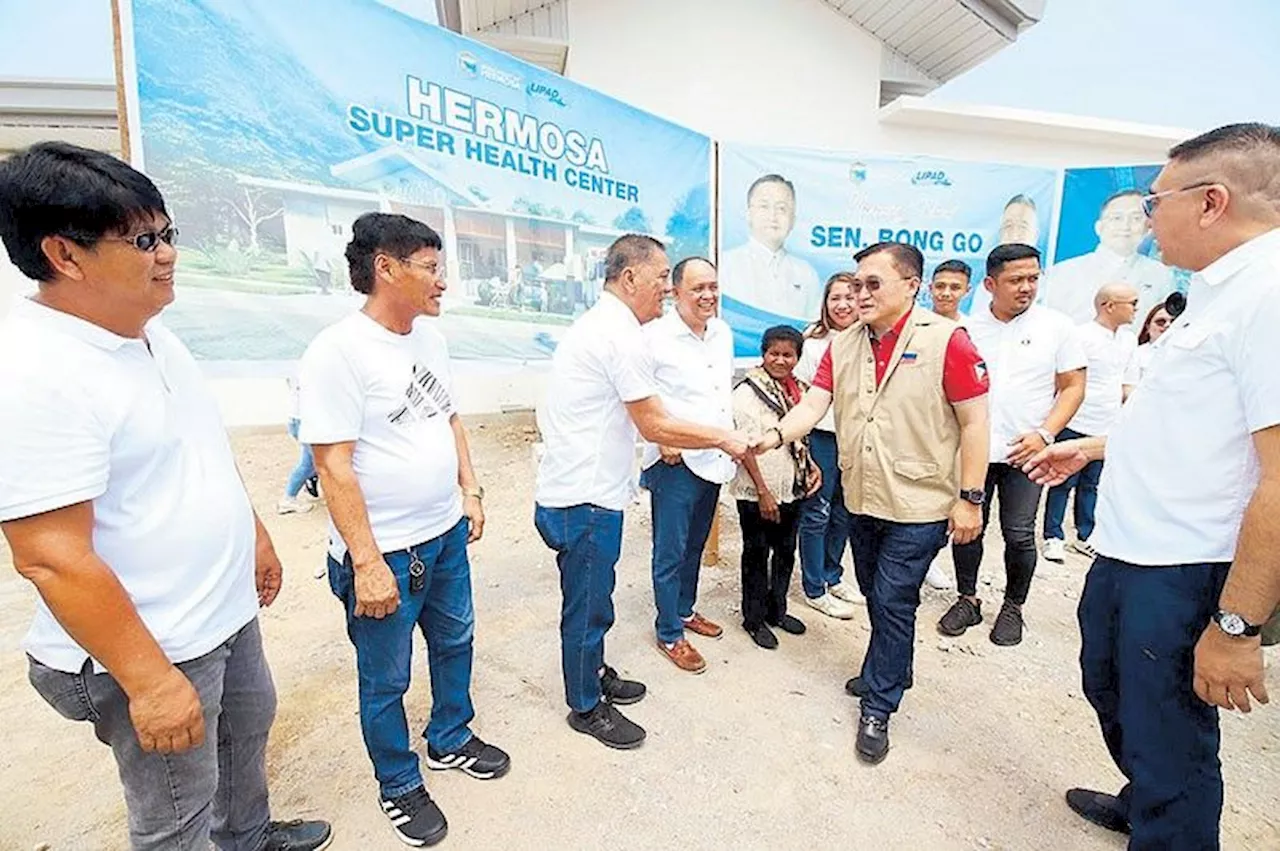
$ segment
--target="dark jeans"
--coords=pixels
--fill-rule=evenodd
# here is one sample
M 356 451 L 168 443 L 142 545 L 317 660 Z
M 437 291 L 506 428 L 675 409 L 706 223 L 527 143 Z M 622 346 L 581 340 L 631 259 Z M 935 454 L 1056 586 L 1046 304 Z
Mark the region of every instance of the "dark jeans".
M 1070 492 L 1075 488 L 1074 521 L 1078 538 L 1088 541 L 1094 529 L 1098 487 L 1103 467 L 1103 460 L 1096 460 L 1088 463 L 1083 469 L 1072 475 L 1061 484 L 1050 488 L 1047 494 L 1044 521 L 1044 538 L 1064 539 L 1063 524 Z M 1070 429 L 1064 429 L 1055 439 L 1062 441 L 1080 438 L 1088 436 Z
M 1020 605 L 1026 602 L 1036 565 L 1035 522 L 1042 487 L 1034 483 L 1021 470 L 1006 463 L 990 463 L 985 484 L 986 499 L 982 511 L 984 533 L 990 518 L 991 502 L 999 496 L 999 520 L 1005 548 L 1004 559 L 1006 574 L 1005 601 Z M 978 575 L 983 555 L 983 535 L 979 534 L 971 543 L 952 546 L 959 594 L 966 596 L 976 596 Z
M 779 504 L 780 521 L 776 523 L 766 520 L 761 515 L 758 502 L 737 500 L 743 542 L 741 561 L 742 609 L 743 624 L 746 629 L 753 630 L 765 623 L 777 625 L 786 613 L 788 589 L 794 568 L 799 505 L 795 502 Z
M 1131 830 L 1130 851 L 1195 851 L 1218 848 L 1223 784 L 1218 754 L 1220 741 L 1217 709 L 1201 701 L 1193 691 L 1193 649 L 1215 610 L 1230 565 L 1225 563 L 1142 568 L 1100 556 L 1089 571 L 1077 611 L 1082 638 L 1081 663 L 1084 694 L 1098 715 L 1103 737 L 1115 763 L 1129 781 L 1119 795 L 1127 805 Z
M 355 617 L 354 577 L 349 555 L 342 564 L 328 558 L 330 588 L 345 606 L 348 636 L 356 649 L 361 729 L 383 797 L 396 797 L 424 784 L 417 756 L 411 749 L 403 698 L 410 685 L 412 662 L 412 637 L 415 629 L 420 630 L 426 642 L 432 698 L 430 719 L 423 735 L 438 752 L 454 752 L 473 736 L 468 726 L 475 716 L 469 691 L 473 657 L 474 614 L 469 563 L 466 548 L 469 525 L 465 518 L 446 533 L 411 548 L 383 555 L 395 577 L 401 598 L 397 610 L 385 618 Z M 424 587 L 417 593 L 411 593 L 409 568 L 415 554 L 424 567 Z
M 818 493 L 800 503 L 798 529 L 803 591 L 808 598 L 817 598 L 826 593 L 827 588 L 841 583 L 843 572 L 841 561 L 848 538 L 848 512 L 845 506 L 838 462 L 836 439 L 833 433 L 815 429 L 810 435 L 811 456 L 822 473 L 822 486 Z
M 535 507 L 535 526 L 547 546 L 554 550 L 560 574 L 562 601 L 560 629 L 566 700 L 571 709 L 582 713 L 594 709 L 601 699 L 600 675 L 604 666 L 604 638 L 614 621 L 613 592 L 615 584 L 615 566 L 620 555 L 623 524 L 623 512 L 586 504 L 563 508 Z
M 207 848 L 210 841 L 221 851 L 258 851 L 264 841 L 269 818 L 265 755 L 268 733 L 275 716 L 276 693 L 263 651 L 259 626 L 256 619 L 208 654 L 177 665 L 198 692 L 203 711 L 206 738 L 200 747 L 172 755 L 143 752 L 131 721 L 127 696 L 108 673 L 95 674 L 89 661 L 78 675 L 55 670 L 29 659 L 29 678 L 36 691 L 65 718 L 93 723 L 96 737 L 112 749 L 124 790 L 132 849 L 136 851 L 164 851 Z
M 652 540 L 652 574 L 657 615 L 655 625 L 658 640 L 670 644 L 683 638 L 683 619 L 692 616 L 696 599 L 702 553 L 715 516 L 719 487 L 695 475 L 683 462 L 671 465 L 659 460 L 642 473 L 641 484 L 651 492 L 653 533 Z
M 871 624 L 871 634 L 860 674 L 869 691 L 861 702 L 862 715 L 886 719 L 898 709 L 906 683 L 912 674 L 916 616 L 920 600 L 920 589 L 930 565 L 947 541 L 947 522 L 901 523 L 855 514 L 849 519 L 849 537 L 859 589 L 866 598 Z

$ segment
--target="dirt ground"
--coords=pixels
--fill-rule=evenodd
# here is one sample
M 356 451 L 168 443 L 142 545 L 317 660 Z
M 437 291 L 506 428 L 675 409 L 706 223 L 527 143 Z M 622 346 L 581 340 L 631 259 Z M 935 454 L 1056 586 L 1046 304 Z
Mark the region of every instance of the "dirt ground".
M 916 683 L 893 722 L 891 756 L 877 768 L 863 766 L 854 759 L 856 704 L 841 688 L 858 666 L 869 633 L 864 611 L 851 622 L 830 621 L 797 602 L 792 609 L 810 628 L 804 637 L 783 636 L 775 652 L 756 649 L 737 621 L 739 544 L 734 513 L 723 507 L 722 564 L 704 569 L 699 609 L 727 627 L 722 641 L 697 640 L 710 666 L 702 677 L 678 672 L 653 646 L 648 513 L 642 505 L 629 510 L 607 658 L 620 670 L 649 684 L 648 699 L 626 711 L 650 732 L 639 752 L 613 752 L 566 727 L 558 650 L 558 587 L 555 563 L 532 527 L 533 425 L 527 414 L 471 419 L 474 460 L 487 487 L 487 536 L 471 551 L 477 620 L 473 692 L 477 733 L 510 751 L 514 768 L 504 779 L 483 783 L 456 772 L 429 775 L 428 785 L 451 822 L 445 849 L 725 849 L 730 848 L 1119 849 L 1123 839 L 1082 823 L 1061 798 L 1072 784 L 1111 790 L 1120 785 L 1079 687 L 1074 610 L 1087 564 L 1074 554 L 1063 567 L 1042 562 L 1027 608 L 1028 636 L 1019 649 L 996 648 L 982 627 L 957 640 L 942 640 L 932 628 L 951 596 L 926 589 L 917 641 Z M 276 817 L 323 817 L 334 822 L 337 850 L 400 848 L 381 814 L 358 724 L 353 652 L 345 636 L 340 608 L 316 573 L 326 549 L 324 512 L 277 517 L 274 504 L 296 454 L 283 429 L 238 432 L 233 440 L 255 503 L 273 535 L 287 572 L 280 599 L 261 615 L 280 700 L 269 756 Z M 0 849 L 125 849 L 125 810 L 111 758 L 86 725 L 64 721 L 29 688 L 19 642 L 29 620 L 34 592 L 14 571 L 0 571 L 0 712 L 9 730 L 0 743 Z M 1223 716 L 1227 806 L 1223 818 L 1224 848 L 1280 850 L 1280 699 L 1250 717 Z M 412 727 L 422 729 L 430 709 L 424 656 L 408 700 Z M 1003 581 L 998 546 L 992 546 L 984 566 L 984 596 L 993 610 Z

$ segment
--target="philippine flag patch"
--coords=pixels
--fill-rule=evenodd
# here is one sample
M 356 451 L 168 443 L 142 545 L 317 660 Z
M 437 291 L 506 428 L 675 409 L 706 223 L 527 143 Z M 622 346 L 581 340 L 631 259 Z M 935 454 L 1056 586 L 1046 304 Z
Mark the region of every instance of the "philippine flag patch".
M 979 361 L 974 366 L 975 374 L 978 381 L 984 381 L 987 377 L 987 369 L 984 361 Z
M 901 363 L 910 365 L 913 364 L 917 361 L 918 354 L 914 352 L 903 352 L 901 359 Z

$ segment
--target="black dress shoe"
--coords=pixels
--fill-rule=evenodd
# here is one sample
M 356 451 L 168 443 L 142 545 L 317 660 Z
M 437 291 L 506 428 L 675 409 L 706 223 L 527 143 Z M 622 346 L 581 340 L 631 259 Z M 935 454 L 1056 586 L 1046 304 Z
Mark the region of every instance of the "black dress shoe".
M 888 727 L 888 721 L 869 716 L 863 716 L 859 722 L 856 746 L 858 756 L 862 761 L 872 765 L 880 763 L 886 757 L 890 747 Z
M 1087 821 L 1111 831 L 1127 835 L 1131 830 L 1124 805 L 1117 796 L 1080 788 L 1072 788 L 1066 792 L 1066 800 L 1070 808 Z
M 617 705 L 628 705 L 636 703 L 645 697 L 647 690 L 645 685 L 637 681 L 622 679 L 616 670 L 606 665 L 601 676 L 601 688 L 602 696 L 611 703 Z
M 793 616 L 785 613 L 780 620 L 773 625 L 792 635 L 800 635 L 806 633 L 806 627 L 800 620 Z
M 777 638 L 767 625 L 762 624 L 755 627 L 744 627 L 757 646 L 766 649 L 772 650 L 778 648 L 778 642 Z
M 848 695 L 859 698 L 866 697 L 870 692 L 862 676 L 855 676 L 847 681 L 845 685 L 845 690 Z M 903 690 L 910 690 L 913 686 L 913 674 L 909 674 Z

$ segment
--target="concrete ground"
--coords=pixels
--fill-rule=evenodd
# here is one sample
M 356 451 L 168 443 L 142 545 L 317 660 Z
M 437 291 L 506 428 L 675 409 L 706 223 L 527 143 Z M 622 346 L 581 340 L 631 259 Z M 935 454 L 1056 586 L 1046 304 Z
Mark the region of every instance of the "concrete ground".
M 1063 804 L 1063 791 L 1076 784 L 1111 790 L 1121 785 L 1080 691 L 1074 610 L 1087 564 L 1072 554 L 1064 566 L 1042 563 L 1026 610 L 1028 637 L 1018 649 L 996 648 L 981 626 L 960 639 L 941 639 L 932 628 L 951 595 L 926 590 L 917 640 L 916 683 L 892 724 L 893 751 L 880 767 L 866 767 L 854 759 L 856 704 L 841 688 L 858 666 L 869 633 L 864 609 L 852 622 L 833 622 L 802 605 L 797 577 L 792 609 L 810 628 L 804 637 L 781 636 L 776 652 L 756 649 L 737 621 L 739 543 L 733 511 L 723 508 L 722 563 L 704 569 L 699 609 L 727 627 L 722 641 L 695 641 L 710 663 L 701 677 L 680 673 L 653 646 L 647 509 L 630 510 L 607 658 L 620 670 L 649 684 L 649 697 L 626 712 L 650 731 L 646 744 L 637 752 L 613 752 L 566 727 L 558 648 L 558 584 L 554 561 L 532 528 L 532 418 L 511 416 L 471 419 L 474 458 L 487 489 L 487 535 L 472 551 L 477 622 L 474 676 L 475 731 L 512 753 L 513 770 L 502 780 L 481 783 L 456 772 L 428 777 L 429 787 L 451 822 L 443 848 L 474 849 L 946 849 L 1120 849 L 1124 840 L 1081 822 Z M 296 454 L 283 429 L 237 433 L 233 440 L 254 501 L 271 530 L 286 569 L 284 591 L 262 619 L 281 704 L 269 751 L 273 809 L 278 817 L 324 817 L 335 823 L 337 851 L 399 848 L 380 811 L 358 724 L 353 654 L 326 580 L 314 578 L 326 548 L 324 512 L 277 517 L 274 504 Z M 110 756 L 87 725 L 64 721 L 29 688 L 19 641 L 29 621 L 34 591 L 14 571 L 0 569 L 0 713 L 8 727 L 0 743 L 0 849 L 122 849 L 126 847 L 125 810 Z M 1280 849 L 1280 718 L 1274 705 L 1246 717 L 1224 715 L 1225 849 Z M 422 653 L 408 702 L 413 729 L 424 727 L 431 703 Z M 994 610 L 1003 581 L 997 542 L 985 562 L 983 596 Z

